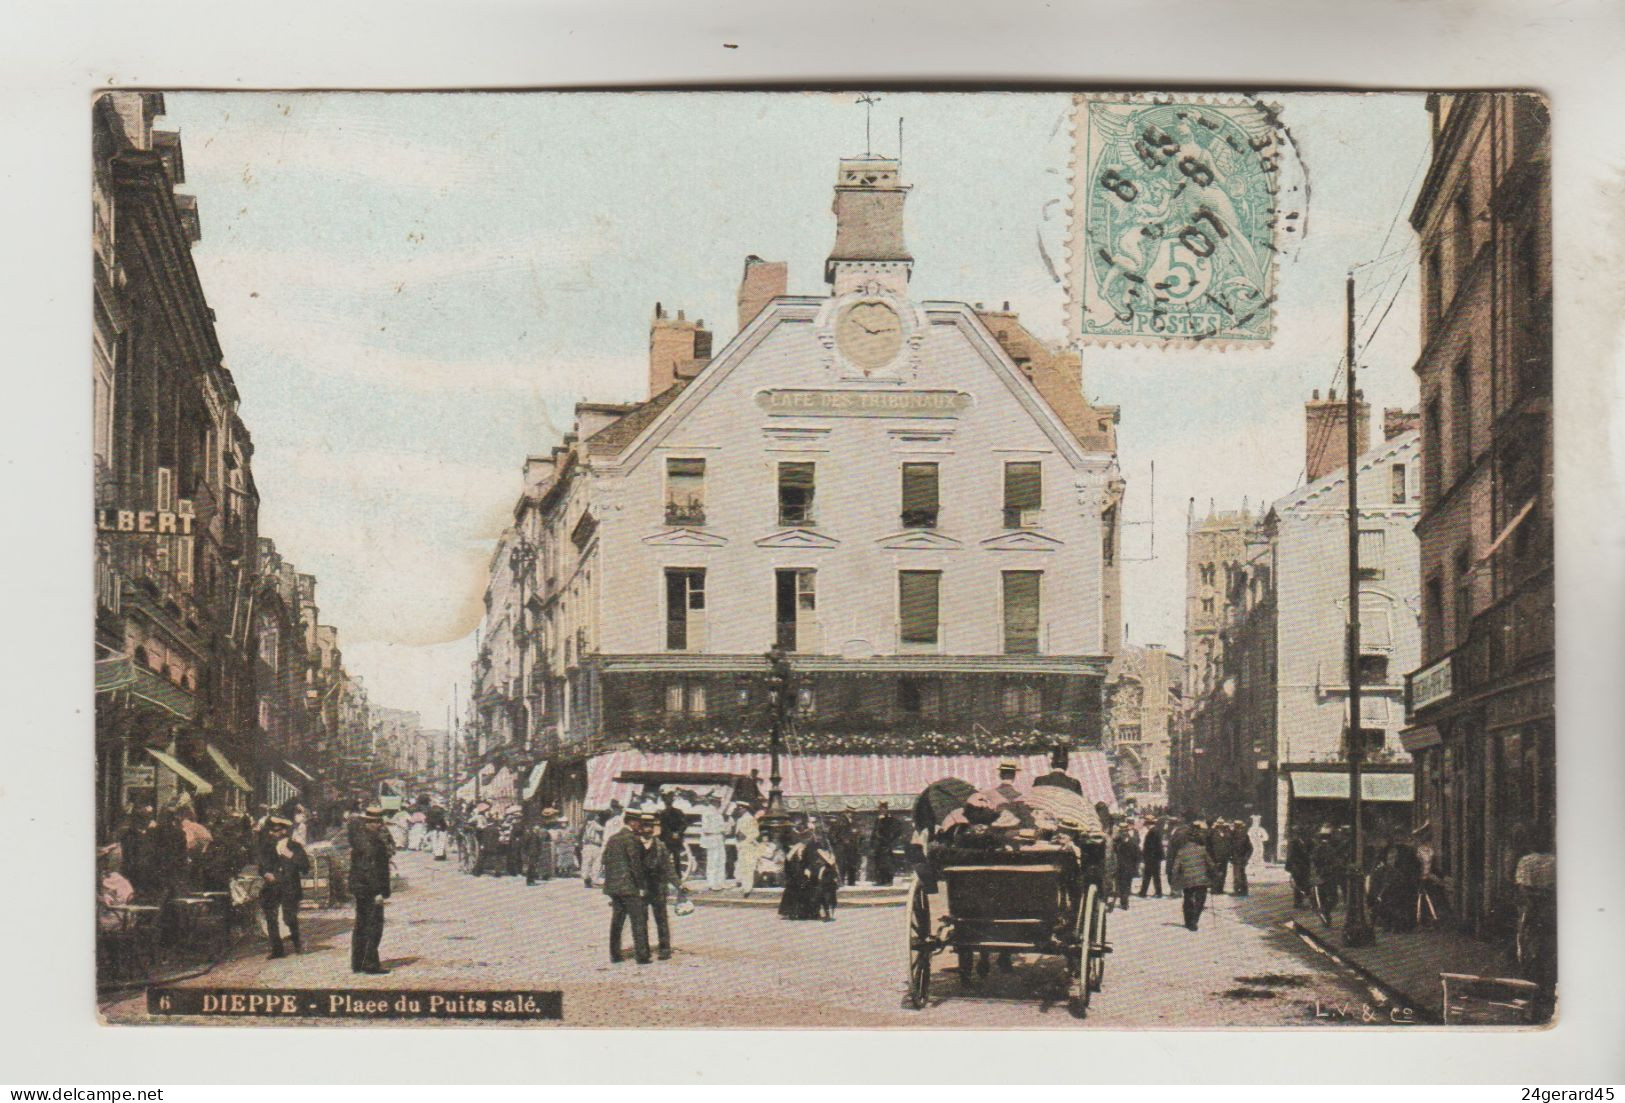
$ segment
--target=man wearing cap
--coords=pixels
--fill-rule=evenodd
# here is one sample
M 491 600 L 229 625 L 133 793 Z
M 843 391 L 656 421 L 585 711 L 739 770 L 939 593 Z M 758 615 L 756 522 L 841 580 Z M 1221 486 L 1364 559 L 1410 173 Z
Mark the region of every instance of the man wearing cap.
M 623 829 L 610 836 L 604 846 L 602 862 L 604 881 L 603 892 L 610 898 L 612 907 L 609 936 L 611 964 L 623 961 L 622 934 L 627 921 L 631 922 L 636 960 L 642 965 L 652 960 L 648 936 L 648 881 L 644 857 L 646 847 L 653 843 L 652 824 L 645 827 L 645 813 L 630 811 L 625 813 Z
M 680 892 L 682 884 L 680 873 L 673 854 L 669 848 L 659 845 L 656 835 L 659 829 L 659 818 L 657 814 L 646 814 L 644 821 L 644 835 L 640 838 L 646 875 L 647 905 L 654 923 L 657 938 L 656 953 L 660 960 L 669 960 L 672 954 L 671 939 L 667 906 L 669 889 Z
M 301 878 L 310 871 L 310 862 L 304 848 L 290 837 L 292 822 L 283 816 L 271 816 L 261 840 L 258 861 L 263 881 L 260 903 L 267 930 L 270 947 L 269 958 L 283 958 L 285 953 L 279 917 L 285 922 L 295 955 L 303 952 L 298 916 L 302 895 Z
M 384 927 L 384 901 L 391 896 L 390 873 L 391 846 L 382 819 L 382 807 L 375 802 L 365 808 L 354 836 L 350 876 L 351 890 L 355 900 L 356 914 L 351 946 L 351 967 L 353 972 L 380 975 L 390 972 L 380 963 L 379 950 Z

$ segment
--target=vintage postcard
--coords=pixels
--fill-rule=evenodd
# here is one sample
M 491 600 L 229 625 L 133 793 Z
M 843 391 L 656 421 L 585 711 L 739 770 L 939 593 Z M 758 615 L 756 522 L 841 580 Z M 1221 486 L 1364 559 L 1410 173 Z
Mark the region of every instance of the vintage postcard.
M 1557 1011 L 1549 107 L 1531 92 L 1052 92 L 308 93 L 116 90 L 91 104 L 94 510 L 96 957 L 98 1013 L 107 1024 L 1135 1029 L 1540 1026 Z

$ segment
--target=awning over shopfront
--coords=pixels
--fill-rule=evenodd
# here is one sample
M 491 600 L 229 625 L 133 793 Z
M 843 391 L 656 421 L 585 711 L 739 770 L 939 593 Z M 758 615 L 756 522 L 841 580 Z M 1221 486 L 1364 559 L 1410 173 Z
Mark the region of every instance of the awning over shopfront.
M 274 807 L 280 806 L 291 800 L 298 798 L 300 794 L 298 787 L 274 770 L 267 770 L 266 775 L 266 794 L 267 802 Z
M 307 782 L 315 782 L 317 779 L 311 774 L 291 760 L 284 759 L 283 764 L 298 777 L 303 779 Z
M 1315 799 L 1348 800 L 1352 794 L 1348 772 L 1314 771 L 1295 771 L 1290 774 L 1293 797 L 1297 799 Z M 1361 773 L 1361 800 L 1379 802 L 1411 802 L 1414 798 L 1414 776 L 1410 773 Z
M 157 760 L 163 766 L 191 786 L 198 796 L 206 796 L 213 792 L 213 786 L 208 782 L 180 761 L 167 753 L 151 748 L 147 748 L 147 753 Z
M 1051 770 L 1047 753 L 1011 756 L 782 755 L 781 768 L 787 807 L 795 811 L 871 811 L 884 799 L 894 811 L 907 811 L 927 785 L 947 777 L 958 777 L 974 785 L 992 785 L 997 779 L 997 766 L 1009 756 L 1017 763 L 1019 780 L 1028 781 Z M 748 777 L 754 769 L 764 798 L 769 786 L 770 759 L 768 755 L 621 751 L 589 759 L 585 809 L 606 809 L 613 798 L 625 805 L 653 777 L 664 775 L 696 782 L 705 778 Z M 1081 782 L 1089 803 L 1105 802 L 1114 813 L 1118 808 L 1103 751 L 1073 751 L 1067 771 Z M 627 774 L 638 776 L 638 781 L 620 780 Z
M 1429 724 L 1404 729 L 1399 734 L 1401 744 L 1407 752 L 1413 754 L 1442 743 L 1442 738 L 1437 726 Z
M 132 696 L 184 720 L 193 720 L 197 711 L 196 699 L 192 693 L 138 664 L 131 664 L 131 681 L 124 687 Z
M 494 772 L 488 779 L 482 778 L 480 792 L 481 798 L 497 803 L 515 803 L 518 796 L 517 778 L 512 770 L 506 767 L 502 767 Z
M 206 750 L 209 756 L 225 778 L 242 792 L 251 794 L 253 790 L 251 786 L 232 765 L 223 753 L 214 744 L 206 744 Z
M 110 657 L 97 659 L 95 663 L 95 693 L 99 694 L 111 692 L 128 687 L 135 681 L 134 662 L 128 655 L 115 654 Z
M 546 771 L 546 762 L 536 764 L 531 770 L 522 791 L 522 798 L 529 801 L 540 788 Z

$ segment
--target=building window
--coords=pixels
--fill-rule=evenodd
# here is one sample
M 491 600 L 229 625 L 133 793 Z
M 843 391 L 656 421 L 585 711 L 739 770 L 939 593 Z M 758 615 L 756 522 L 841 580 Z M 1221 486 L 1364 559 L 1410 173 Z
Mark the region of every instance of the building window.
M 1390 496 L 1391 504 L 1404 505 L 1407 501 L 1407 469 L 1405 464 L 1394 464 L 1390 470 Z
M 904 677 L 898 680 L 896 696 L 898 710 L 907 717 L 926 719 L 935 718 L 939 713 L 940 689 L 936 679 Z
M 1360 626 L 1362 647 L 1387 649 L 1393 646 L 1392 619 L 1392 601 L 1387 595 L 1376 592 L 1366 592 L 1359 595 Z
M 815 464 L 808 462 L 780 462 L 778 466 L 778 491 L 779 521 L 781 525 L 801 526 L 814 524 L 814 512 Z
M 1438 656 L 1443 650 L 1444 623 L 1443 587 L 1440 579 L 1436 576 L 1428 579 L 1425 586 L 1426 598 L 1426 609 L 1424 622 L 1426 654 L 1430 657 Z
M 262 698 L 258 702 L 258 724 L 262 733 L 271 734 L 271 709 L 268 701 Z
M 900 571 L 899 576 L 899 601 L 900 641 L 906 647 L 935 647 L 939 641 L 939 605 L 940 571 Z
M 1039 650 L 1040 596 L 1042 571 L 1004 571 L 1002 575 L 1003 631 L 1003 649 L 1005 654 L 1037 654 Z
M 1004 684 L 1003 697 L 1003 707 L 1005 715 L 1009 717 L 1036 717 L 1042 709 L 1042 696 L 1038 686 L 1031 683 L 1008 681 Z
M 803 685 L 796 690 L 796 711 L 803 715 L 812 715 L 816 709 L 816 697 L 814 689 Z
M 706 713 L 706 688 L 703 682 L 695 680 L 682 680 L 666 684 L 665 710 L 669 715 L 680 716 L 704 717 Z
M 1358 536 L 1359 578 L 1374 580 L 1383 578 L 1385 573 L 1385 532 L 1381 529 L 1361 529 Z
M 902 464 L 901 509 L 901 525 L 907 529 L 936 528 L 939 512 L 939 465 L 933 462 L 925 463 L 911 463 Z
M 1006 462 L 1004 469 L 1004 491 L 1003 526 L 1008 529 L 1031 528 L 1039 524 L 1042 505 L 1042 464 L 1035 461 Z
M 1458 645 L 1466 640 L 1471 617 L 1471 593 L 1470 554 L 1463 547 L 1456 552 L 1454 561 L 1456 580 L 1454 619 L 1454 640 Z
M 1361 654 L 1358 667 L 1362 686 L 1388 685 L 1388 671 L 1389 663 L 1388 656 L 1383 654 Z
M 1424 454 L 1423 458 L 1427 500 L 1431 504 L 1438 498 L 1442 484 L 1443 455 L 1444 447 L 1440 399 L 1436 397 L 1429 400 L 1426 407 L 1425 422 Z
M 667 618 L 666 646 L 668 650 L 679 651 L 697 649 L 701 646 L 697 630 L 703 623 L 705 604 L 705 569 L 669 568 L 665 572 L 666 584 Z
M 1469 189 L 1464 185 L 1453 201 L 1452 247 L 1455 272 L 1455 287 L 1458 291 L 1467 278 L 1467 270 L 1472 258 L 1472 219 Z
M 809 629 L 816 616 L 816 572 L 811 569 L 780 569 L 775 572 L 775 639 L 778 646 L 788 652 L 809 646 Z
M 1454 368 L 1451 401 L 1452 405 L 1451 444 L 1455 469 L 1452 473 L 1452 480 L 1459 480 L 1466 472 L 1472 457 L 1472 420 L 1470 362 L 1464 357 Z
M 1215 565 L 1211 563 L 1200 564 L 1199 570 L 1200 580 L 1203 585 L 1211 586 L 1215 584 L 1216 576 L 1216 572 Z
M 702 458 L 674 458 L 666 459 L 666 490 L 665 523 L 671 525 L 702 525 L 706 524 L 704 488 L 706 461 Z
M 1114 505 L 1103 511 L 1101 520 L 1102 532 L 1101 538 L 1102 546 L 1102 562 L 1105 567 L 1115 566 L 1117 527 L 1117 507 Z
M 1426 260 L 1426 288 L 1427 318 L 1430 324 L 1438 323 L 1442 310 L 1441 268 L 1438 249 L 1434 249 L 1428 253 Z M 1431 335 L 1431 329 L 1424 339 Z
M 1203 613 L 1212 615 L 1215 610 L 1215 605 L 1213 597 L 1202 598 L 1201 605 Z

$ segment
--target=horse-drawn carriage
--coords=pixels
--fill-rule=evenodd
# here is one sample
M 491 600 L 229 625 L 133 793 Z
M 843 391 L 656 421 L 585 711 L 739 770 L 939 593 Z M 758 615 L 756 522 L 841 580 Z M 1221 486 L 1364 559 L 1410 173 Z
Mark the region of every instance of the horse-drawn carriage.
M 1076 1016 L 1085 1015 L 1093 993 L 1101 990 L 1108 944 L 1105 872 L 1109 842 L 1093 808 L 1071 791 L 1043 785 L 1018 792 L 1009 786 L 959 798 L 963 806 L 942 817 L 941 810 L 970 785 L 939 782 L 924 793 L 916 806 L 916 825 L 928 839 L 911 885 L 907 907 L 908 1001 L 917 1010 L 930 1000 L 933 957 L 947 950 L 958 955 L 962 978 L 969 982 L 971 960 L 978 955 L 1036 954 L 1063 958 L 1068 1002 Z M 992 803 L 997 818 L 977 825 L 978 813 Z

